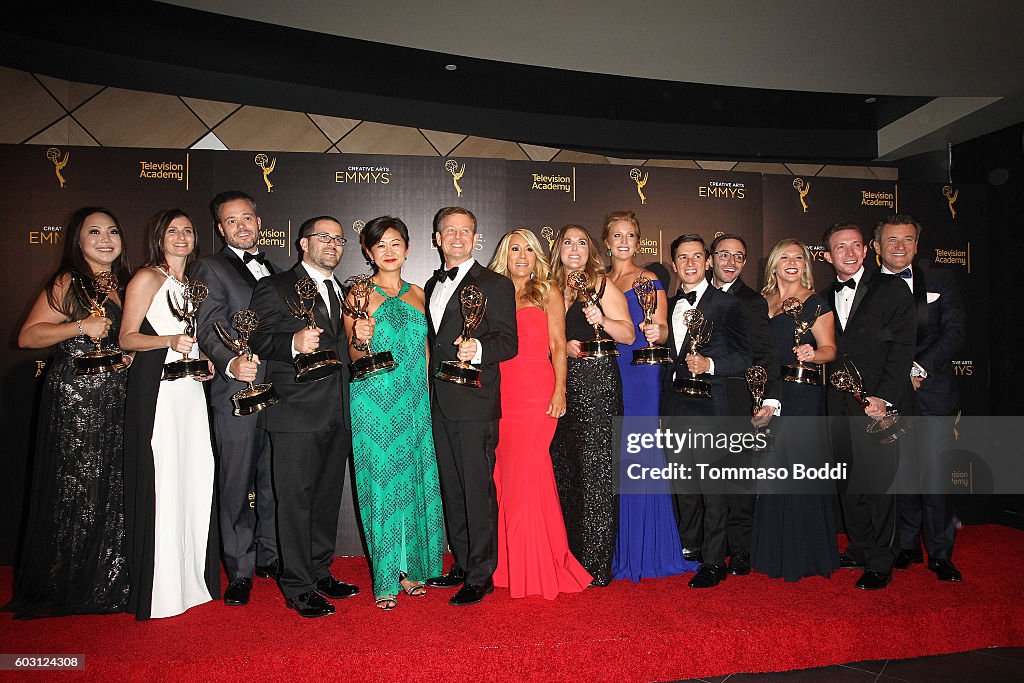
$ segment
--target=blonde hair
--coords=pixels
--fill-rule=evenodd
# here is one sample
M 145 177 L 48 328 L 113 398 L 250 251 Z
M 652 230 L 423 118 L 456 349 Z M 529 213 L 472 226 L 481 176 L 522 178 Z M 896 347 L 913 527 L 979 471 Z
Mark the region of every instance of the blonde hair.
M 531 230 L 520 228 L 506 233 L 501 239 L 495 250 L 494 254 L 488 268 L 507 277 L 511 276 L 508 266 L 508 257 L 511 246 L 511 240 L 513 236 L 518 236 L 524 239 L 535 254 L 536 258 L 534 269 L 531 277 L 526 283 L 522 292 L 522 299 L 542 309 L 546 308 L 548 297 L 552 284 L 550 280 L 551 274 L 549 265 L 540 243 L 535 234 Z
M 588 257 L 583 269 L 593 286 L 597 287 L 605 272 L 605 267 L 598 255 L 593 238 L 583 226 L 576 224 L 567 224 L 560 229 L 553 240 L 552 253 L 551 278 L 564 290 L 567 285 L 566 280 L 568 272 L 560 257 L 560 251 L 567 232 L 572 229 L 582 231 L 585 235 L 588 242 Z M 554 255 L 554 246 L 559 246 L 559 255 Z M 582 301 L 583 293 L 577 292 L 577 299 Z
M 632 211 L 624 210 L 610 213 L 606 215 L 602 232 L 602 243 L 607 241 L 610 235 L 610 231 L 611 225 L 617 222 L 626 222 L 631 223 L 634 227 L 638 240 L 641 236 L 641 232 L 640 225 L 635 213 Z
M 800 278 L 801 285 L 814 292 L 814 283 L 812 269 L 812 259 L 809 251 L 805 244 L 796 239 L 788 238 L 782 240 L 773 246 L 767 258 L 765 269 L 765 285 L 760 292 L 766 297 L 778 294 L 778 281 L 775 271 L 785 250 L 791 246 L 799 246 L 804 258 L 804 266 Z

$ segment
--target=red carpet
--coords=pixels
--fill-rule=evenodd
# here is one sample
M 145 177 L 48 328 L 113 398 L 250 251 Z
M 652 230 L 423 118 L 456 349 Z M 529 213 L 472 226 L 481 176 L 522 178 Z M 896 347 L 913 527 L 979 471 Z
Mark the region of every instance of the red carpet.
M 889 589 L 871 593 L 853 588 L 858 573 L 841 569 L 832 579 L 814 578 L 793 585 L 759 576 L 732 577 L 714 590 L 689 590 L 683 577 L 621 583 L 547 601 L 538 597 L 513 600 L 501 589 L 477 606 L 456 609 L 445 604 L 451 590 L 431 589 L 427 598 L 400 597 L 398 610 L 385 614 L 372 606 L 367 568 L 362 558 L 339 558 L 333 566 L 336 576 L 360 584 L 365 594 L 337 603 L 338 615 L 306 621 L 285 608 L 279 592 L 270 581 L 257 579 L 250 606 L 235 609 L 211 602 L 176 618 L 137 623 L 128 615 L 88 616 L 18 622 L 0 614 L 0 653 L 86 654 L 86 670 L 58 674 L 82 680 L 249 680 L 310 678 L 373 681 L 510 680 L 661 681 L 738 672 L 779 671 L 863 660 L 916 657 L 996 646 L 1024 646 L 1024 585 L 1017 570 L 1024 562 L 1024 533 L 1003 527 L 979 526 L 960 530 L 955 561 L 967 578 L 963 584 L 941 584 L 921 564 L 896 574 Z M 10 596 L 11 567 L 0 567 L 0 603 Z

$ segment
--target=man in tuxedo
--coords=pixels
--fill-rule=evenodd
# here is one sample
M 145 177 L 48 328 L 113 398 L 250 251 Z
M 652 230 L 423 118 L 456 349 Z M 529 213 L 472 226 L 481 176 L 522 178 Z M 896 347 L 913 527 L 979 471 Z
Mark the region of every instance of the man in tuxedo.
M 273 383 L 281 401 L 259 413 L 259 423 L 269 432 L 272 448 L 273 483 L 277 494 L 278 537 L 282 567 L 279 583 L 287 605 L 304 617 L 319 617 L 335 613 L 334 606 L 325 598 L 340 599 L 358 594 L 358 587 L 337 580 L 330 574 L 346 464 L 351 454 L 351 440 L 348 391 L 348 345 L 341 319 L 342 289 L 333 271 L 341 261 L 345 240 L 340 222 L 331 216 L 319 216 L 305 221 L 298 230 L 302 260 L 291 269 L 258 281 L 250 305 L 261 320 L 249 343 L 267 366 L 266 379 Z M 338 371 L 316 381 L 298 382 L 293 361 L 296 355 L 331 349 L 341 362 Z M 313 309 L 318 326 L 307 329 L 305 321 L 293 316 L 285 300 L 298 301 L 295 282 L 308 276 L 317 283 L 318 292 Z M 353 337 L 364 342 L 372 336 L 371 321 L 358 321 Z
M 427 585 L 442 587 L 463 586 L 448 602 L 459 607 L 477 603 L 493 590 L 492 576 L 497 564 L 497 504 L 493 476 L 500 412 L 500 376 L 498 364 L 515 356 L 518 349 L 514 287 L 509 279 L 481 266 L 472 256 L 476 240 L 476 218 L 467 208 L 445 207 L 434 218 L 434 238 L 444 258 L 444 268 L 435 272 L 425 285 L 432 388 L 431 401 L 434 439 L 449 539 L 456 563 L 446 575 L 426 580 Z M 478 287 L 486 299 L 486 312 L 472 339 L 461 338 L 464 321 L 459 296 L 469 284 Z M 434 377 L 444 361 L 466 361 L 481 369 L 481 388 L 450 383 Z
M 671 246 L 672 268 L 681 280 L 680 292 L 669 301 L 669 344 L 674 364 L 664 375 L 662 398 L 662 415 L 692 418 L 679 423 L 681 432 L 707 417 L 706 426 L 722 430 L 726 423 L 718 418 L 730 415 L 726 386 L 726 377 L 742 374 L 751 364 L 752 357 L 740 300 L 711 286 L 705 277 L 708 252 L 702 237 L 693 233 L 676 237 Z M 726 577 L 728 495 L 698 486 L 692 491 L 675 494 L 681 539 L 692 559 L 696 548 L 700 550 L 701 568 L 688 585 L 693 588 L 712 588 Z M 691 309 L 698 309 L 712 329 L 709 340 L 694 354 L 689 353 L 689 333 L 684 321 L 684 314 Z M 692 372 L 711 383 L 711 399 L 695 397 L 673 391 L 675 377 Z M 693 453 L 683 453 L 688 468 L 693 466 Z
M 261 382 L 265 373 L 256 356 L 251 362 L 233 352 L 219 339 L 214 326 L 216 322 L 232 335 L 231 317 L 239 310 L 248 308 L 256 282 L 277 271 L 258 249 L 260 222 L 253 199 L 242 191 L 227 191 L 216 195 L 210 203 L 210 213 L 225 245 L 220 251 L 197 261 L 191 268 L 192 277 L 207 284 L 209 294 L 197 313 L 197 336 L 201 349 L 214 364 L 216 375 L 209 385 L 217 450 L 219 518 L 223 562 L 229 583 L 223 598 L 226 605 L 237 606 L 249 603 L 253 574 L 276 578 L 279 564 L 275 515 L 275 500 L 271 478 L 269 437 L 258 424 L 257 415 L 237 416 L 233 414 L 232 394 L 244 388 L 247 382 Z
M 825 230 L 822 241 L 826 248 L 825 258 L 835 269 L 836 281 L 822 293 L 836 315 L 837 359 L 829 368 L 830 373 L 845 368 L 860 376 L 868 406 L 863 408 L 850 393 L 833 390 L 828 393 L 828 409 L 833 425 L 833 445 L 837 461 L 849 463 L 849 479 L 840 490 L 849 545 L 840 558 L 840 566 L 865 570 L 855 585 L 861 590 L 884 589 L 889 584 L 895 555 L 893 549 L 896 521 L 895 496 L 884 492 L 895 474 L 898 460 L 898 445 L 877 446 L 865 432 L 870 419 L 885 417 L 888 408 L 895 408 L 903 415 L 914 414 L 914 402 L 910 380 L 915 334 L 914 298 L 899 278 L 864 268 L 867 246 L 860 228 L 853 223 L 839 222 Z
M 755 427 L 765 427 L 780 408 L 779 393 L 780 363 L 772 339 L 767 302 L 764 297 L 744 283 L 741 276 L 747 261 L 747 244 L 741 236 L 725 232 L 715 238 L 710 246 L 711 256 L 708 266 L 712 273 L 711 285 L 740 299 L 754 364 L 764 368 L 768 378 L 765 388 L 763 405 L 754 415 L 752 422 Z M 750 554 L 753 514 L 755 502 L 754 481 L 745 482 L 748 492 L 730 495 L 727 531 L 729 554 L 728 573 L 736 575 L 750 574 Z M 750 417 L 753 407 L 752 397 L 745 381 L 745 372 L 726 377 L 726 391 L 731 416 Z M 738 454 L 747 460 L 749 466 L 750 452 Z
M 966 340 L 966 314 L 953 275 L 947 271 L 930 268 L 926 262 L 914 263 L 922 226 L 909 214 L 901 214 L 887 218 L 876 225 L 874 232 L 874 248 L 881 261 L 881 273 L 899 276 L 914 294 L 916 341 L 913 365 L 910 372 L 919 414 L 924 417 L 915 422 L 915 462 L 918 475 L 912 483 L 922 488 L 898 497 L 899 519 L 899 550 L 894 565 L 897 570 L 924 561 L 919 538 L 922 531 L 928 555 L 928 567 L 940 581 L 957 582 L 962 580 L 962 574 L 951 562 L 955 533 L 955 520 L 951 498 L 941 492 L 943 457 L 953 446 L 953 418 L 957 409 L 958 393 L 951 362 L 954 355 L 963 348 Z

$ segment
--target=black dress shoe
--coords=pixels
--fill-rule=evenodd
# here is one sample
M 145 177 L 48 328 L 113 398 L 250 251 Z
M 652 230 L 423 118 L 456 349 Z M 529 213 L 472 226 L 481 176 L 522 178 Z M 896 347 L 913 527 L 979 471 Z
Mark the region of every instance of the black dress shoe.
M 727 568 L 723 565 L 702 564 L 695 576 L 690 580 L 688 584 L 690 588 L 708 588 L 717 586 L 720 582 L 725 580 L 727 576 Z
M 267 565 L 256 565 L 255 570 L 255 575 L 261 578 L 269 578 L 276 579 L 280 577 L 281 573 L 281 565 L 279 560 L 274 560 L 273 562 Z
M 493 582 L 489 581 L 486 585 L 482 586 L 478 585 L 466 584 L 449 600 L 449 604 L 455 606 L 463 606 L 480 603 L 487 594 L 493 593 L 494 589 Z
M 938 580 L 948 582 L 961 582 L 963 579 L 961 572 L 948 560 L 929 560 L 928 565 L 928 569 L 936 574 Z
M 237 578 L 230 582 L 224 593 L 223 598 L 224 603 L 229 606 L 240 606 L 248 604 L 250 600 L 250 594 L 252 586 L 252 580 L 248 578 Z
M 315 591 L 310 591 L 293 597 L 285 598 L 286 606 L 296 611 L 301 616 L 307 618 L 314 618 L 326 616 L 335 613 L 335 607 Z
M 885 588 L 891 582 L 891 574 L 886 574 L 879 572 L 867 570 L 862 575 L 855 585 L 857 589 L 868 590 L 877 590 Z
M 699 548 L 689 548 L 683 547 L 682 552 L 683 558 L 688 561 L 697 562 L 701 562 L 701 552 Z
M 461 568 L 457 563 L 451 567 L 448 573 L 442 576 L 429 578 L 424 582 L 427 586 L 443 588 L 452 588 L 463 584 L 465 580 L 465 570 Z
M 728 573 L 734 575 L 749 575 L 751 570 L 749 559 L 749 554 L 741 553 L 730 557 L 728 564 Z
M 315 592 L 326 598 L 333 599 L 341 599 L 353 596 L 359 594 L 360 590 L 357 586 L 336 580 L 333 576 L 328 576 L 317 581 L 314 588 Z
M 900 550 L 895 559 L 893 566 L 894 569 L 903 570 L 909 569 L 912 564 L 919 564 L 923 562 L 923 556 L 919 553 L 907 550 Z
M 844 553 L 839 556 L 840 567 L 846 569 L 865 570 L 865 565 L 851 556 L 845 553 Z

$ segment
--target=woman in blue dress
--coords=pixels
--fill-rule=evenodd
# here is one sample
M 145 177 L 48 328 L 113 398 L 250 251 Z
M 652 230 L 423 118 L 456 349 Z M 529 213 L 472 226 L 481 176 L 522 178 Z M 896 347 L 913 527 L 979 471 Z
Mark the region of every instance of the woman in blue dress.
M 618 364 L 622 381 L 626 432 L 653 432 L 659 428 L 659 407 L 663 369 L 661 365 L 632 365 L 633 350 L 649 346 L 649 340 L 664 342 L 668 335 L 666 294 L 657 276 L 635 263 L 641 236 L 639 223 L 633 211 L 619 211 L 607 215 L 601 236 L 611 260 L 608 279 L 625 293 L 631 319 L 640 332 L 632 344 L 619 344 Z M 684 559 L 668 482 L 661 480 L 636 480 L 628 478 L 627 467 L 635 463 L 644 467 L 663 468 L 667 462 L 661 449 L 651 448 L 632 455 L 621 449 L 619 512 L 619 526 L 613 565 L 614 578 L 638 581 L 644 577 L 655 578 L 695 571 L 701 565 Z M 632 286 L 641 276 L 651 280 L 656 290 L 656 306 L 651 325 L 644 325 L 644 313 Z

